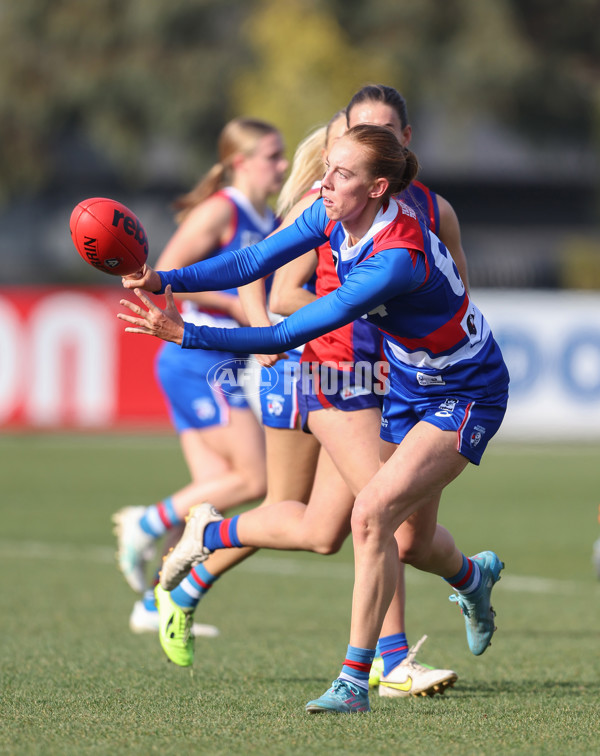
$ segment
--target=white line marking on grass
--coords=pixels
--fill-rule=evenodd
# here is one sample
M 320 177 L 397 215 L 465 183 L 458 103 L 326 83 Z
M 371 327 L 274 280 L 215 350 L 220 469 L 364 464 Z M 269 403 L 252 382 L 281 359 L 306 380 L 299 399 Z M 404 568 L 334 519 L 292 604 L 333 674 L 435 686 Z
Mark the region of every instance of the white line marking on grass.
M 90 563 L 115 565 L 116 561 L 116 553 L 114 548 L 95 545 L 86 546 L 82 545 L 41 542 L 0 540 L 0 559 L 14 559 L 60 561 L 80 561 Z M 238 569 L 248 573 L 276 576 L 285 578 L 296 577 L 312 579 L 335 579 L 349 581 L 353 579 L 353 565 L 335 562 L 327 564 L 326 557 L 322 562 L 310 559 L 270 557 L 259 555 L 251 558 L 240 564 Z M 591 584 L 585 581 L 565 580 L 535 576 L 503 575 L 495 590 L 534 594 L 568 595 L 574 593 L 600 594 L 600 584 Z M 434 577 L 411 569 L 406 573 L 407 583 L 422 583 Z
M 82 546 L 56 543 L 40 542 L 0 541 L 0 558 L 43 559 L 53 561 L 80 561 L 105 564 L 115 562 L 115 548 L 94 545 Z

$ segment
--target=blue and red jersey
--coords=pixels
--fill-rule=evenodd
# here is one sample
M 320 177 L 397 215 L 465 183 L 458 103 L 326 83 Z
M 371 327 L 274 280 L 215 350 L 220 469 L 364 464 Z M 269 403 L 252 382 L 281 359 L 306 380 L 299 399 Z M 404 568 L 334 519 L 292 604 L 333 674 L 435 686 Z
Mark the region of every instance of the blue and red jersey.
M 233 187 L 225 187 L 212 195 L 226 199 L 231 204 L 232 214 L 231 233 L 228 240 L 211 255 L 212 259 L 230 250 L 234 250 L 254 244 L 262 240 L 277 227 L 278 221 L 269 208 L 263 217 L 258 213 L 249 200 L 242 192 Z M 230 316 L 218 311 L 204 308 L 186 299 L 182 305 L 182 316 L 186 321 L 198 324 L 209 325 L 235 325 L 236 321 L 232 320 Z M 238 295 L 235 286 L 221 290 L 225 293 L 233 295 Z
M 482 314 L 469 298 L 450 255 L 439 239 L 419 220 L 415 211 L 405 203 L 393 199 L 378 212 L 370 229 L 358 243 L 349 246 L 347 234 L 341 223 L 328 220 L 322 200 L 318 200 L 291 225 L 259 243 L 179 270 L 159 274 L 163 288 L 170 283 L 175 291 L 220 289 L 224 286 L 237 286 L 262 276 L 309 250 L 329 241 L 340 285 L 336 290 L 302 308 L 275 326 L 264 328 L 213 329 L 185 324 L 182 347 L 187 348 L 223 349 L 237 352 L 281 352 L 362 317 L 374 325 L 384 336 L 386 354 L 390 363 L 390 381 L 398 381 L 413 394 L 435 392 L 440 386 L 444 393 L 466 391 L 472 395 L 484 395 L 508 383 L 508 374 L 499 349 Z
M 351 370 L 353 366 L 360 362 L 373 362 L 383 358 L 383 346 L 381 334 L 371 323 L 364 319 L 359 319 L 340 328 L 325 334 L 309 342 L 305 347 L 301 361 L 335 365 L 341 370 Z M 431 190 L 420 182 L 415 181 L 397 197 L 415 210 L 420 220 L 437 235 L 439 230 L 439 211 L 437 197 Z M 340 284 L 329 243 L 325 243 L 316 248 L 317 258 L 315 293 L 319 296 L 324 296 L 335 290 Z

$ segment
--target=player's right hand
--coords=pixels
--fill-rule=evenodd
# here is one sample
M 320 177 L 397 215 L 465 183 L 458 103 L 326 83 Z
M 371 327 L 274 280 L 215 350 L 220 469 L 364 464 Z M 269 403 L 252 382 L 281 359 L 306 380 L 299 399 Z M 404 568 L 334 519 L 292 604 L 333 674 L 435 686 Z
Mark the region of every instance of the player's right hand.
M 162 284 L 160 277 L 157 272 L 148 265 L 146 263 L 140 270 L 135 273 L 122 277 L 122 284 L 125 289 L 133 289 L 138 288 L 145 291 L 152 292 L 160 291 Z

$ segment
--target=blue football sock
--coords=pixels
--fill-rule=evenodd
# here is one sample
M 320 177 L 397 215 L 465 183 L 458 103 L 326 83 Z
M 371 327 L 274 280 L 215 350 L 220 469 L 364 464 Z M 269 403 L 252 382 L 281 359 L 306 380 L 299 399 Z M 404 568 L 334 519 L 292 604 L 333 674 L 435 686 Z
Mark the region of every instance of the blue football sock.
M 159 570 L 157 569 L 154 574 L 152 582 L 151 587 L 146 590 L 143 595 L 142 601 L 144 606 L 146 610 L 151 611 L 157 611 L 156 603 L 155 599 L 154 590 L 159 581 Z
M 156 603 L 155 602 L 154 589 L 150 588 L 144 592 L 142 600 L 144 607 L 147 611 L 157 611 Z
M 380 638 L 378 643 L 381 655 L 384 662 L 384 670 L 383 674 L 387 675 L 406 658 L 408 651 L 408 644 L 405 633 L 397 633 Z
M 479 567 L 476 562 L 463 555 L 463 561 L 461 569 L 456 575 L 450 578 L 443 578 L 458 592 L 466 595 L 476 592 L 481 584 L 481 572 Z
M 214 576 L 205 568 L 203 564 L 197 564 L 191 571 L 181 582 L 177 587 L 170 592 L 170 596 L 174 603 L 185 609 L 189 609 L 193 611 L 206 593 L 212 586 L 219 576 Z
M 375 649 L 367 649 L 355 647 L 348 645 L 347 653 L 339 678 L 350 682 L 368 691 L 368 683 L 371 666 L 375 653 Z
M 242 546 L 237 535 L 237 526 L 240 515 L 217 522 L 212 522 L 207 525 L 204 532 L 204 546 L 212 551 L 225 548 L 233 548 Z
M 169 497 L 155 505 L 149 506 L 146 510 L 140 521 L 141 528 L 147 533 L 157 538 L 163 535 L 165 532 L 183 521 L 177 514 L 174 508 L 172 498 Z

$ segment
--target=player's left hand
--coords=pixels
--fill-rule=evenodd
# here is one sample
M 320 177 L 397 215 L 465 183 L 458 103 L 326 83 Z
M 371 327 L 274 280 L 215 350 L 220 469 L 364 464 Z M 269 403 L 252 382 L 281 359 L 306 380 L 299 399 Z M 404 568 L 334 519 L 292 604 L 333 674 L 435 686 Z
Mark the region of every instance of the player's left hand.
M 134 315 L 118 313 L 117 317 L 132 324 L 125 328 L 125 332 L 151 335 L 181 345 L 184 332 L 184 322 L 174 302 L 171 286 L 165 288 L 166 307 L 163 311 L 147 297 L 142 290 L 135 288 L 134 292 L 147 309 L 127 300 L 120 300 L 120 304 L 129 309 Z

